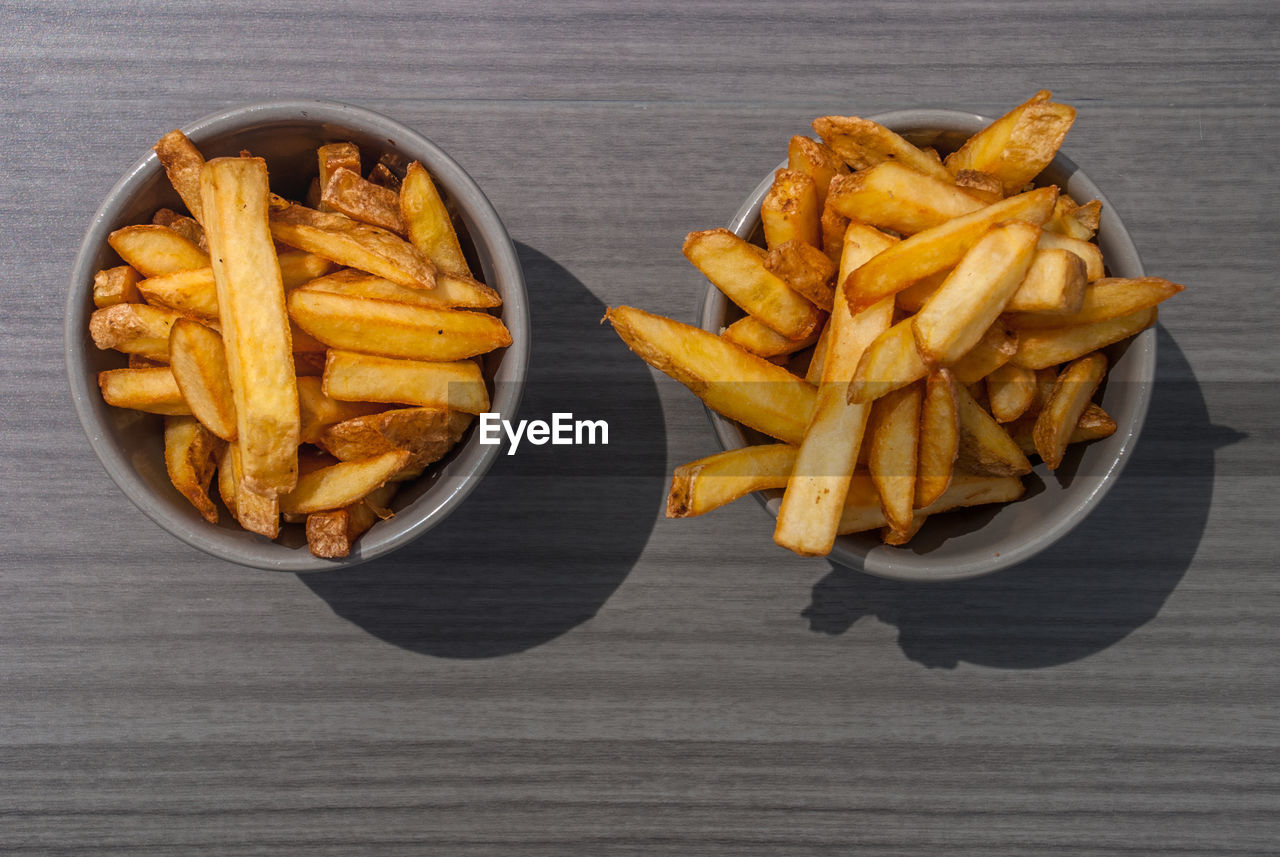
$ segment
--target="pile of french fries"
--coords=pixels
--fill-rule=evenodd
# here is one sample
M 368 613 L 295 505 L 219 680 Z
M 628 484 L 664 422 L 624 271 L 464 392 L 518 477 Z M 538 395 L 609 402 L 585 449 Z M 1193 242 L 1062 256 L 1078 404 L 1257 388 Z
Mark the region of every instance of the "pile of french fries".
M 823 142 L 797 135 L 760 208 L 763 249 L 722 228 L 689 234 L 684 255 L 745 314 L 718 335 L 625 305 L 606 314 L 626 344 L 650 364 L 688 386 L 715 411 L 778 441 L 727 451 L 676 468 L 668 500 L 668 517 L 697 516 L 757 490 L 784 489 L 774 541 L 802 555 L 827 555 L 839 535 L 878 529 L 885 544 L 905 545 L 930 516 L 957 508 L 1018 500 L 1036 455 L 1051 469 L 1059 468 L 1068 445 L 1107 437 L 1117 426 L 1093 399 L 1108 370 L 1103 349 L 1155 324 L 1158 304 L 1184 288 L 1161 278 L 1108 278 L 1095 236 L 1102 206 L 1097 200 L 1076 204 L 1060 187 L 1035 181 L 1054 158 L 1076 113 L 1043 90 L 943 157 L 876 123 L 859 117 L 821 116 L 812 125 Z
M 172 484 L 212 524 L 220 517 L 210 491 L 215 471 L 223 505 L 244 529 L 276 539 L 282 523 L 304 523 L 309 548 L 317 557 L 345 557 L 360 534 L 391 514 L 389 507 L 399 483 L 415 478 L 457 444 L 476 414 L 489 410 L 489 394 L 477 357 L 513 341 L 501 319 L 485 311 L 502 304 L 498 292 L 474 279 L 444 201 L 423 165 L 386 155 L 363 175 L 359 147 L 345 142 L 322 145 L 317 152 L 318 173 L 303 205 L 270 193 L 266 162 L 249 154 L 206 160 L 185 134 L 174 130 L 154 147 L 188 214 L 161 208 L 149 224 L 125 226 L 107 239 L 122 262 L 95 275 L 90 333 L 97 347 L 126 353 L 129 366 L 101 372 L 98 383 L 108 405 L 164 415 L 164 456 Z

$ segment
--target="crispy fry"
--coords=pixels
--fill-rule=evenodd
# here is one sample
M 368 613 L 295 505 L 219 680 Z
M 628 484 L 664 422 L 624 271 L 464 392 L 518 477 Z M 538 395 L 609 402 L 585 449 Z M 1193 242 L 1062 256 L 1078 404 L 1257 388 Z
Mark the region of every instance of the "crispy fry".
M 398 487 L 398 483 L 390 482 L 368 493 L 365 498 L 342 509 L 310 513 L 306 519 L 306 532 L 309 548 L 314 556 L 329 558 L 339 558 L 348 556 L 356 540 L 377 522 L 391 500 Z
M 834 298 L 833 280 L 838 266 L 828 256 L 816 247 L 798 240 L 792 240 L 779 245 L 769 252 L 765 260 L 766 269 L 781 279 L 792 289 L 823 310 L 830 312 Z
M 346 269 L 310 281 L 301 287 L 308 290 L 393 301 L 440 309 L 453 308 L 491 308 L 501 305 L 501 297 L 495 290 L 470 278 L 441 272 L 437 276 L 436 288 L 428 290 L 401 286 L 380 277 L 351 269 Z
M 775 181 L 761 203 L 760 214 L 767 247 L 771 249 L 792 241 L 800 241 L 813 246 L 819 245 L 821 240 L 820 223 L 821 205 L 815 181 L 808 173 L 799 170 L 779 169 L 775 176 Z
M 210 266 L 209 256 L 194 243 L 168 228 L 152 224 L 125 226 L 108 235 L 108 243 L 124 261 L 146 277 Z
M 791 138 L 788 147 L 788 168 L 806 173 L 813 179 L 818 196 L 818 203 L 820 208 L 824 207 L 827 197 L 832 176 L 849 173 L 849 168 L 835 152 L 825 145 L 805 136 L 797 135 Z
M 917 281 L 896 294 L 895 303 L 898 309 L 905 313 L 914 313 L 919 311 L 927 300 L 937 291 L 950 274 L 953 268 L 948 268 L 925 277 Z
M 328 426 L 321 433 L 316 443 L 339 460 L 346 461 L 367 458 L 397 449 L 408 450 L 412 455 L 404 466 L 420 467 L 439 458 L 438 447 L 444 443 L 446 451 L 456 439 L 452 437 L 450 412 L 442 409 L 416 407 L 386 410 L 375 414 L 354 417 Z
M 914 517 L 926 517 L 960 508 L 997 503 L 1010 502 L 1019 498 L 1025 493 L 1025 486 L 1018 476 L 997 476 L 956 473 L 946 491 L 933 503 L 915 511 Z M 839 526 L 839 533 L 843 535 L 881 528 L 887 523 L 876 489 L 868 475 L 860 473 L 854 475 Z
M 470 278 L 471 273 L 447 208 L 428 172 L 421 164 L 415 161 L 407 166 L 400 192 L 401 214 L 411 243 L 442 272 Z
M 137 286 L 140 280 L 140 273 L 128 264 L 100 270 L 94 276 L 93 296 L 95 307 L 102 308 L 123 303 L 137 303 L 144 300 Z
M 984 203 L 953 184 L 949 176 L 943 179 L 924 174 L 897 161 L 887 161 L 872 168 L 831 180 L 828 202 L 835 210 L 846 217 L 906 235 L 914 234 L 984 207 Z
M 1083 206 L 1077 205 L 1070 197 L 1063 194 L 1059 198 L 1052 216 L 1043 226 L 1046 230 L 1062 234 L 1083 241 L 1088 241 L 1092 239 L 1099 225 L 1101 202 L 1096 199 Z
M 1009 435 L 974 398 L 967 388 L 956 384 L 960 429 L 960 448 L 956 466 L 969 472 L 1005 476 L 1019 476 L 1030 472 L 1032 468 L 1029 461 Z
M 1061 248 L 1051 249 L 1038 249 L 1024 278 L 1005 307 L 1006 312 L 1030 312 L 1051 314 L 1059 316 L 1076 312 L 1080 309 L 1084 297 L 1087 270 L 1084 261 L 1076 254 Z
M 1018 349 L 1010 362 L 1033 369 L 1041 369 L 1067 362 L 1129 337 L 1154 324 L 1157 318 L 1157 307 L 1153 306 L 1100 322 L 1043 330 L 1024 330 L 1019 334 Z
M 134 354 L 163 363 L 169 362 L 169 343 L 170 329 L 182 316 L 175 311 L 139 303 L 120 303 L 94 311 L 90 318 L 89 332 L 98 349 L 113 349 L 130 354 Z
M 918 382 L 892 392 L 877 400 L 871 412 L 868 430 L 871 446 L 868 462 L 869 472 L 878 490 L 890 528 L 903 533 L 911 527 L 918 458 L 923 386 Z
M 182 313 L 208 320 L 218 320 L 217 293 L 211 266 L 149 277 L 138 282 L 138 290 L 150 303 L 169 307 Z
M 198 221 L 203 222 L 202 205 L 200 187 L 200 172 L 204 164 L 204 158 L 188 137 L 180 130 L 173 130 L 162 137 L 153 147 L 172 185 L 193 217 Z
M 961 148 L 946 159 L 946 167 L 953 176 L 963 169 L 977 170 L 996 176 L 1002 183 L 1006 194 L 1015 193 L 1039 174 L 1053 158 L 1074 121 L 1077 112 L 1071 106 L 1051 102 L 1049 91 L 1043 90 L 970 138 Z
M 1105 268 L 1101 250 L 1097 245 L 1087 241 L 1083 241 L 1064 235 L 1046 230 L 1041 235 L 1038 246 L 1043 250 L 1054 249 L 1061 249 L 1069 251 L 1081 259 L 1085 265 L 1086 281 L 1091 282 L 1105 276 Z
M 244 529 L 274 539 L 279 535 L 280 515 L 278 495 L 257 493 L 249 488 L 244 477 L 243 460 L 238 441 L 226 445 L 219 467 L 218 478 L 219 493 L 228 509 Z
M 669 519 L 697 516 L 721 507 L 751 492 L 785 487 L 794 466 L 797 450 L 794 446 L 779 443 L 748 446 L 709 456 L 676 468 L 668 496 L 666 514 Z
M 457 410 L 475 414 L 489 410 L 489 397 L 480 368 L 475 362 L 467 360 L 456 362 L 429 362 L 381 357 L 334 349 L 330 349 L 323 379 L 323 389 L 326 395 L 338 400 L 391 403 Z
M 336 263 L 371 273 L 405 286 L 431 289 L 435 284 L 435 265 L 411 244 L 390 231 L 356 221 L 337 212 L 320 212 L 292 203 L 279 203 L 270 213 L 271 236 L 282 243 L 323 257 Z
M 171 483 L 197 510 L 210 524 L 218 521 L 217 510 L 208 493 L 211 480 L 224 443 L 194 418 L 187 416 L 169 416 L 164 418 L 164 442 L 166 467 Z
M 218 333 L 190 319 L 179 319 L 170 330 L 169 359 L 174 378 L 194 417 L 213 434 L 224 440 L 235 440 L 237 429 L 234 396 L 230 381 L 223 339 Z
M 890 160 L 900 162 L 922 173 L 950 182 L 951 176 L 941 163 L 894 132 L 870 120 L 854 117 L 826 116 L 814 120 L 813 127 L 826 144 L 857 171 Z
M 1011 330 L 998 318 L 987 330 L 977 344 L 950 368 L 957 382 L 967 385 L 976 384 L 997 368 L 1010 362 L 1018 347 L 1018 335 Z
M 384 484 L 409 461 L 410 453 L 406 450 L 394 450 L 366 459 L 340 463 L 320 469 L 299 477 L 296 488 L 280 497 L 280 512 L 285 513 L 305 513 L 322 511 L 349 506 Z
M 955 183 L 957 187 L 962 189 L 985 204 L 997 202 L 1004 197 L 1003 186 L 1000 180 L 993 175 L 975 170 L 961 169 L 955 175 Z
M 298 377 L 297 384 L 299 396 L 300 430 L 300 442 L 314 444 L 318 442 L 327 428 L 336 423 L 384 410 L 385 406 L 379 403 L 341 401 L 331 398 L 324 393 L 322 381 L 320 377 Z
M 721 334 L 722 339 L 766 359 L 794 353 L 816 343 L 819 334 L 814 333 L 804 339 L 792 340 L 782 336 L 751 316 L 745 316 L 726 328 Z
M 323 257 L 303 251 L 286 249 L 277 251 L 277 258 L 283 286 L 287 291 L 334 271 L 337 266 L 331 261 Z
M 1068 439 L 1068 445 L 1105 438 L 1114 434 L 1117 429 L 1117 424 L 1103 409 L 1094 403 L 1089 402 Z M 1033 431 L 1037 416 L 1029 417 L 1024 416 L 1010 426 L 1010 435 L 1027 456 L 1038 454 L 1035 445 Z
M 1102 380 L 1108 367 L 1106 357 L 1098 351 L 1072 362 L 1059 376 L 1048 401 L 1038 416 L 1033 432 L 1033 438 L 1037 452 L 1050 469 L 1058 469 L 1071 435 Z
M 1037 390 L 1035 373 L 1031 370 L 1011 364 L 1005 364 L 993 370 L 986 377 L 988 400 L 992 415 L 998 423 L 1009 423 L 1021 417 L 1034 403 Z
M 845 232 L 849 224 L 849 219 L 836 211 L 827 203 L 823 208 L 820 218 L 821 248 L 834 264 L 839 264 L 842 251 Z
M 339 142 L 322 145 L 317 150 L 318 172 L 317 183 L 318 195 L 316 208 L 321 211 L 331 210 L 323 198 L 323 194 L 332 176 L 337 170 L 345 168 L 359 174 L 361 167 L 361 158 L 358 146 L 350 142 Z
M 321 201 L 329 210 L 338 212 L 356 220 L 403 235 L 406 231 L 405 223 L 400 211 L 400 202 L 398 193 L 364 179 L 359 173 L 342 166 L 332 172 L 327 182 L 323 185 Z
M 959 453 L 959 407 L 955 381 L 948 369 L 942 368 L 930 374 L 926 382 L 920 409 L 920 424 L 915 489 L 912 507 L 918 509 L 928 507 L 941 497 L 952 481 L 954 464 Z
M 870 402 L 926 376 L 928 367 L 920 356 L 912 327 L 914 319 L 906 318 L 894 325 L 879 336 L 863 353 L 847 392 L 848 399 L 852 402 Z
M 1034 313 L 1007 313 L 1003 319 L 1011 328 L 1021 330 L 1043 330 L 1103 322 L 1153 307 L 1183 290 L 1184 286 L 1160 278 L 1145 277 L 1141 278 L 1106 278 L 1094 281 L 1084 289 L 1081 304 L 1075 312 L 1061 315 Z
M 207 242 L 203 229 L 197 220 L 191 217 L 179 214 L 167 208 L 161 208 L 156 211 L 152 219 L 153 223 L 170 229 L 195 244 L 201 249 L 207 251 Z
M 164 415 L 190 415 L 190 410 L 178 387 L 171 370 L 167 366 L 154 368 L 132 368 L 108 370 L 99 373 L 98 380 L 104 400 L 108 405 Z

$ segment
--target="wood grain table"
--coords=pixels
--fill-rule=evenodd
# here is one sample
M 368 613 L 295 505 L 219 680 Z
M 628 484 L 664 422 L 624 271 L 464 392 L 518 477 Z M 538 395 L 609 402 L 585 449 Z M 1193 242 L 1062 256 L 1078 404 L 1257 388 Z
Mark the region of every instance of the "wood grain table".
M 0 705 L 0 854 L 329 855 L 1275 854 L 1280 848 L 1280 729 L 1276 711 L 1280 638 L 1277 243 L 1280 226 L 1280 7 L 1268 2 L 675 3 L 145 2 L 14 1 L 0 11 Z M 661 513 L 668 469 L 716 448 L 698 400 L 630 355 L 599 321 L 605 305 L 626 302 L 693 321 L 705 284 L 678 251 L 687 230 L 721 225 L 815 115 L 937 105 L 996 115 L 1044 86 L 1081 111 L 1066 150 L 1103 187 L 1131 230 L 1148 269 L 1190 286 L 1161 313 L 1159 385 L 1136 458 L 1096 514 L 1037 560 L 974 582 L 929 586 L 890 583 L 776 549 L 764 511 L 748 500 L 700 520 L 666 521 Z M 398 118 L 451 151 L 487 192 L 519 244 L 534 307 L 534 367 L 522 416 L 570 410 L 611 422 L 609 451 L 537 449 L 502 461 L 457 515 L 408 549 L 349 572 L 298 578 L 213 561 L 167 535 L 127 503 L 88 450 L 64 383 L 62 316 L 72 259 L 92 212 L 119 176 L 162 132 L 229 105 L 277 97 L 327 97 Z

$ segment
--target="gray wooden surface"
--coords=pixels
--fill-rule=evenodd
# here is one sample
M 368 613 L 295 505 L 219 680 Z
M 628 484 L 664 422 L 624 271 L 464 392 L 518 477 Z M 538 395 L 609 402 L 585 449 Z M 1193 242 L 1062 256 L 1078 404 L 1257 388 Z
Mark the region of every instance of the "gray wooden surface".
M 1275 854 L 1280 765 L 1276 405 L 1280 16 L 1271 2 L 1127 3 L 487 3 L 107 3 L 7 2 L 0 14 L 0 698 L 0 853 L 32 854 L 944 854 L 965 855 Z M 1081 109 L 1067 151 L 1108 192 L 1152 271 L 1190 285 L 1161 315 L 1160 388 L 1136 460 L 1097 514 L 1039 560 L 979 581 L 941 586 L 890 584 L 775 549 L 763 511 L 749 500 L 701 520 L 670 522 L 660 516 L 666 470 L 715 448 L 700 404 L 682 388 L 651 373 L 596 324 L 606 304 L 628 302 L 693 321 L 703 286 L 678 249 L 686 231 L 722 224 L 814 115 L 934 105 L 998 114 L 1042 86 Z M 303 579 L 220 564 L 174 540 L 127 504 L 88 450 L 65 391 L 61 321 L 69 268 L 89 216 L 117 178 L 163 131 L 238 102 L 285 96 L 333 97 L 389 114 L 435 139 L 480 181 L 522 247 L 535 314 L 535 366 L 525 416 L 566 405 L 615 425 L 612 457 L 531 455 L 503 461 L 457 516 L 409 549 L 349 573 Z

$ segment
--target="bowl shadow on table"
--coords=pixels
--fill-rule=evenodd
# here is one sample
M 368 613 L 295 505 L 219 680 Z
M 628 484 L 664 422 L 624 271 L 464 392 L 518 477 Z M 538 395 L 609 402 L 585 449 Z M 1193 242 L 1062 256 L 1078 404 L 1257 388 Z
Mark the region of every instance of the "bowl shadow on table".
M 551 640 L 591 618 L 623 581 L 644 548 L 660 510 L 665 487 L 665 427 L 657 389 L 648 367 L 629 353 L 609 327 L 599 324 L 606 307 L 561 265 L 527 245 L 517 244 L 531 300 L 532 354 L 527 384 L 517 419 L 550 420 L 554 412 L 572 412 L 577 419 L 606 420 L 609 426 L 609 446 L 520 446 L 512 457 L 505 442 L 492 470 L 458 510 L 419 540 L 388 556 L 346 570 L 300 575 L 300 579 L 338 614 L 383 640 L 419 653 L 450 658 L 486 658 L 519 652 Z
M 813 631 L 840 635 L 866 615 L 898 627 L 900 646 L 906 656 L 926 666 L 952 668 L 962 661 L 1001 668 L 1040 668 L 1074 661 L 1105 649 L 1153 618 L 1189 567 L 1205 528 L 1213 490 L 1215 450 L 1245 437 L 1233 429 L 1211 423 L 1204 396 L 1182 351 L 1163 328 L 1158 328 L 1158 379 L 1147 420 L 1132 457 L 1117 484 L 1083 523 L 1036 558 L 995 574 L 965 581 L 930 584 L 889 581 L 836 566 L 813 587 L 811 605 L 803 611 Z

